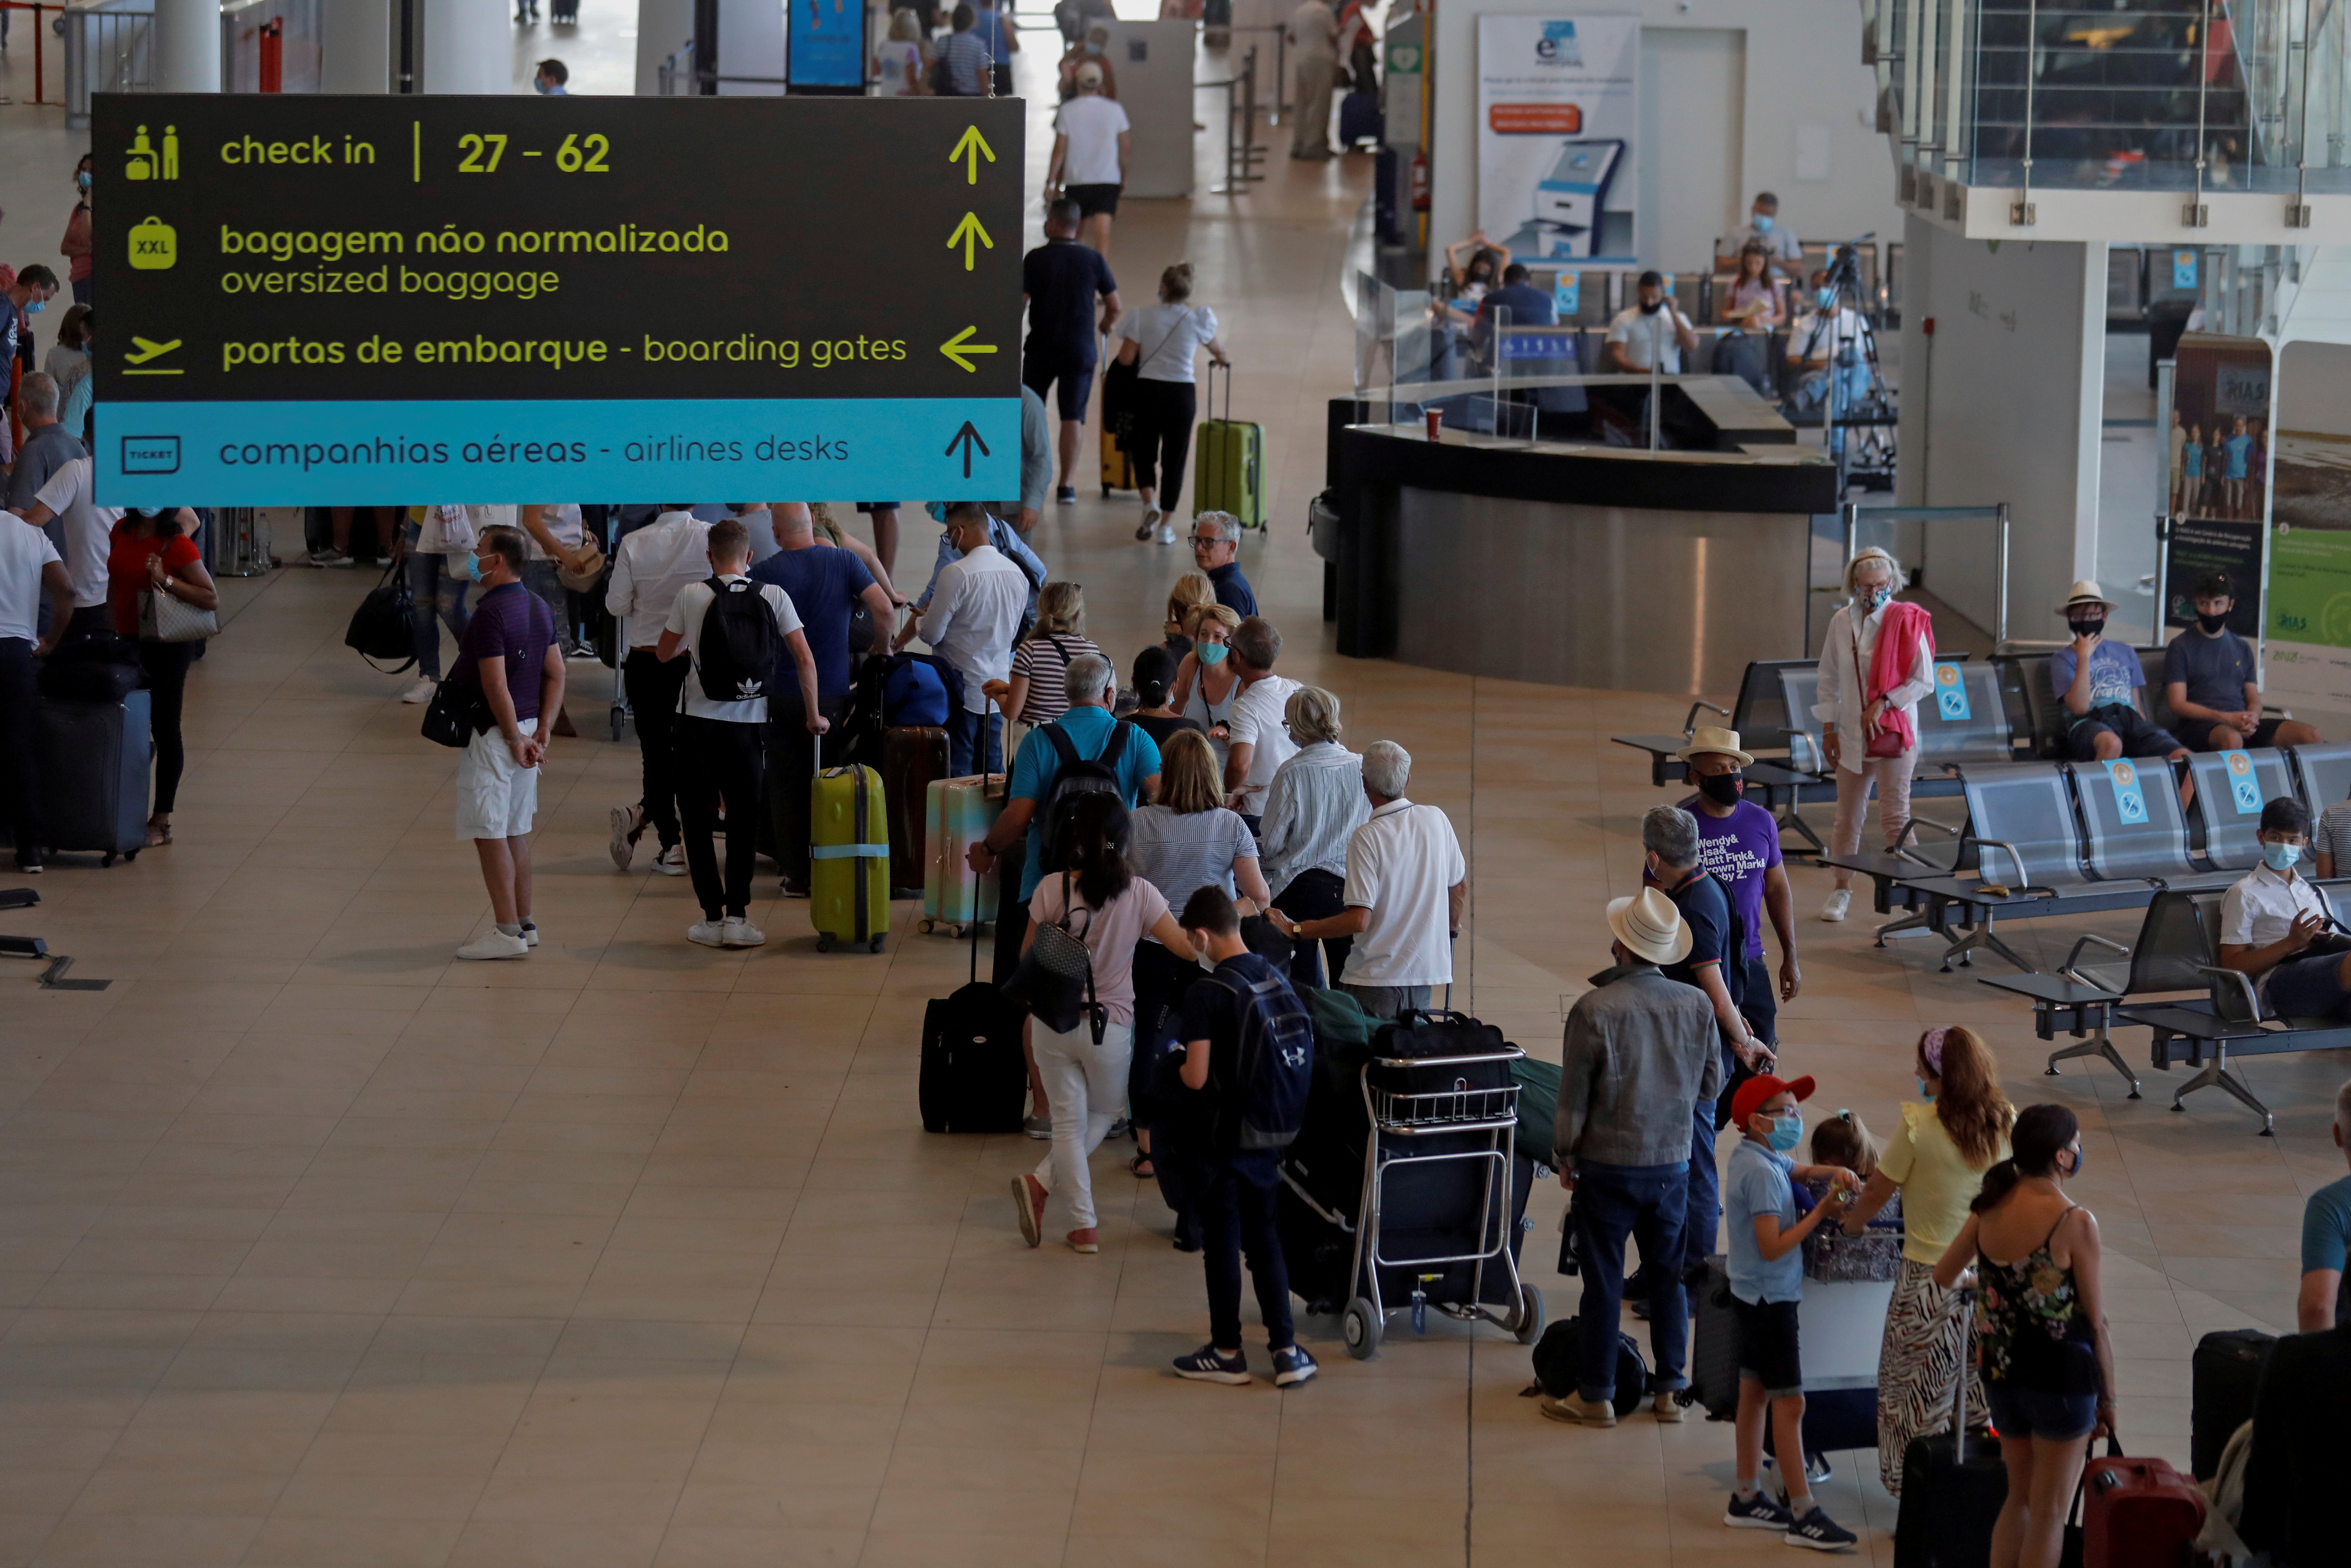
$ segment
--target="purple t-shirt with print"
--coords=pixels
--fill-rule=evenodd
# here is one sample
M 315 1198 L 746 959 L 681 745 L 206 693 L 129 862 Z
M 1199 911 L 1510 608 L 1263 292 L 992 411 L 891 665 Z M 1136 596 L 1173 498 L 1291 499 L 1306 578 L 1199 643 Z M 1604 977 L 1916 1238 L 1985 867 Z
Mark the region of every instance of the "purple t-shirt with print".
M 1717 818 L 1699 807 L 1699 797 L 1693 795 L 1680 804 L 1694 815 L 1698 827 L 1701 867 L 1729 888 L 1733 905 L 1745 925 L 1747 954 L 1751 959 L 1762 958 L 1763 898 L 1767 871 L 1782 864 L 1777 825 L 1770 812 L 1753 802 L 1740 799 L 1728 817 Z

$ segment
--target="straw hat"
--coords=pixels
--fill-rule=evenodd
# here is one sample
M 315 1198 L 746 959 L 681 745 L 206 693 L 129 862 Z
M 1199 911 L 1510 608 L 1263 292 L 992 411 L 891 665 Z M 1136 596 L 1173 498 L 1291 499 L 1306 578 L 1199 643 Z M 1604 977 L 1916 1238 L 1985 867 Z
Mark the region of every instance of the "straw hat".
M 1698 754 L 1720 754 L 1731 757 L 1742 767 L 1752 764 L 1754 758 L 1741 749 L 1741 737 L 1738 732 L 1724 728 L 1701 726 L 1693 731 L 1688 743 L 1676 754 L 1676 759 L 1686 763 Z
M 2116 607 L 2116 603 L 2105 596 L 2096 581 L 2087 579 L 2074 581 L 2067 598 L 2056 609 L 2056 614 L 2064 615 L 2079 605 L 2095 603 L 2111 611 Z
M 1676 964 L 1687 956 L 1693 944 L 1693 933 L 1681 919 L 1677 906 L 1665 893 L 1655 888 L 1645 888 L 1635 896 L 1611 900 L 1606 909 L 1607 922 L 1620 943 L 1635 956 L 1646 961 L 1661 965 Z

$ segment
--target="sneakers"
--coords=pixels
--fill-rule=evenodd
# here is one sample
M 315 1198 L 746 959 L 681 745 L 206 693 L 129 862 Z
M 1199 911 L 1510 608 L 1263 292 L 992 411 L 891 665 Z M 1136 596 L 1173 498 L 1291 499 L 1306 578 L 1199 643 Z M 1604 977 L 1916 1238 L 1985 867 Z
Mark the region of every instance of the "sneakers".
M 1319 1371 L 1318 1363 L 1301 1346 L 1294 1345 L 1272 1353 L 1274 1370 L 1274 1382 L 1277 1387 L 1292 1386 L 1312 1379 Z
M 1237 1354 L 1230 1357 L 1222 1356 L 1212 1345 L 1204 1345 L 1190 1355 L 1176 1358 L 1173 1364 L 1176 1376 L 1182 1378 L 1236 1386 L 1245 1386 L 1251 1382 L 1244 1354 Z
M 308 559 L 309 566 L 321 568 L 352 568 L 356 564 L 350 556 L 331 547 L 309 552 Z
M 1134 535 L 1138 542 L 1151 540 L 1163 514 L 1157 507 L 1146 508 Z
M 539 931 L 534 921 L 526 920 L 521 923 L 522 936 L 527 947 L 535 948 L 540 944 Z
M 27 854 L 19 854 L 14 861 L 15 869 L 18 874 L 29 876 L 42 874 L 44 867 L 43 858 L 37 850 Z
M 722 944 L 730 948 L 750 948 L 763 945 L 767 940 L 764 932 L 753 925 L 744 917 L 728 917 L 722 923 Z
M 660 874 L 672 877 L 688 876 L 688 867 L 682 844 L 671 846 L 662 851 L 653 863 L 653 869 Z
M 1544 1395 L 1538 1402 L 1540 1413 L 1546 1417 L 1561 1422 L 1611 1428 L 1617 1423 L 1612 1403 L 1604 1401 L 1587 1401 L 1578 1393 L 1573 1393 L 1562 1399 Z
M 1161 545 L 1171 545 L 1176 543 L 1176 534 L 1172 524 L 1163 522 L 1158 527 L 1155 542 Z
M 528 954 L 530 946 L 524 937 L 507 935 L 494 927 L 455 950 L 455 957 L 462 960 L 483 961 L 519 958 Z
M 1064 1239 L 1072 1251 L 1081 1254 L 1099 1254 L 1101 1250 L 1097 1230 L 1092 1226 L 1071 1231 Z
M 691 925 L 686 934 L 688 941 L 713 948 L 723 948 L 727 945 L 725 940 L 725 921 L 705 921 Z
M 612 860 L 618 869 L 624 872 L 630 869 L 635 844 L 644 830 L 645 819 L 641 802 L 611 807 L 610 815 L 611 832 L 609 849 Z
M 1654 1418 L 1662 1423 L 1680 1424 L 1686 1420 L 1687 1411 L 1675 1393 L 1669 1391 L 1657 1393 L 1651 1403 Z
M 405 704 L 419 705 L 430 703 L 437 688 L 437 681 L 428 678 L 422 678 L 402 694 L 401 701 Z
M 1049 1116 L 1032 1115 L 1025 1117 L 1022 1130 L 1027 1137 L 1042 1141 L 1050 1141 L 1052 1135 L 1051 1123 Z
M 1724 1525 L 1734 1528 L 1779 1530 L 1786 1533 L 1796 1529 L 1796 1521 L 1787 1509 L 1767 1492 L 1759 1490 L 1752 1497 L 1742 1497 L 1735 1491 L 1729 1499 L 1723 1520 Z
M 1840 888 L 1832 892 L 1823 905 L 1820 915 L 1822 920 L 1827 922 L 1841 922 L 1845 919 L 1850 903 L 1851 896 L 1849 889 Z
M 1073 486 L 1062 485 L 1056 488 L 1055 500 L 1057 504 L 1072 505 L 1076 504 L 1076 493 Z
M 1041 1222 L 1047 1194 L 1031 1175 L 1025 1173 L 1011 1179 L 1011 1188 L 1019 1212 L 1019 1221 L 1024 1240 L 1029 1248 L 1036 1249 L 1041 1246 Z
M 1782 1537 L 1787 1544 L 1823 1552 L 1844 1552 L 1853 1550 L 1857 1543 L 1857 1535 L 1833 1521 L 1816 1504 L 1802 1518 L 1792 1520 Z

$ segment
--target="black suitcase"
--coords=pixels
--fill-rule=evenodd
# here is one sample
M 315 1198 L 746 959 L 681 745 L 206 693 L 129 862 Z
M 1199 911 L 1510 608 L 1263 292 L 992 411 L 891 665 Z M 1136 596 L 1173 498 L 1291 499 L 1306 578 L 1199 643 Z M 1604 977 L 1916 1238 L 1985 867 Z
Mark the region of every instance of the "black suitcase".
M 1012 1133 L 1021 1131 L 1028 1076 L 1021 1042 L 1023 1015 L 994 983 L 977 981 L 977 927 L 974 927 L 971 981 L 945 999 L 932 999 L 926 1009 L 919 1066 L 918 1098 L 925 1130 L 936 1133 Z
M 1367 90 L 1353 90 L 1346 93 L 1342 99 L 1339 119 L 1339 141 L 1343 150 L 1352 150 L 1364 141 L 1379 142 L 1384 139 L 1384 119 L 1377 93 Z
M 48 700 L 110 705 L 119 704 L 127 694 L 144 684 L 144 670 L 138 661 L 137 642 L 108 633 L 64 641 L 42 660 L 36 679 L 40 695 Z
M 1710 1420 L 1728 1420 L 1734 1414 L 1738 1401 L 1738 1339 L 1724 1256 L 1719 1254 L 1708 1258 L 1704 1281 L 1689 1288 L 1695 1317 L 1690 1343 L 1688 1400 L 1703 1408 Z
M 2260 1382 L 2276 1344 L 2275 1337 L 2261 1331 L 2248 1329 L 2210 1333 L 2200 1338 L 2193 1353 L 2191 1366 L 2191 1473 L 2198 1481 L 2208 1480 L 2218 1471 L 2221 1452 L 2237 1428 L 2253 1417 Z
M 43 700 L 36 717 L 36 745 L 41 770 L 40 785 L 47 847 L 58 851 L 99 852 L 109 867 L 118 856 L 131 859 L 145 844 L 152 759 L 150 693 L 142 690 L 130 691 L 117 703 L 94 703 Z
M 1102 375 L 1102 416 L 1103 437 L 1113 442 L 1129 462 L 1114 472 L 1106 463 L 1102 480 L 1102 493 L 1107 498 L 1114 489 L 1132 488 L 1132 461 L 1135 435 L 1134 401 L 1141 364 L 1122 365 L 1113 358 L 1103 368 Z
M 1581 1317 L 1570 1317 L 1548 1325 L 1532 1348 L 1531 1358 L 1540 1391 L 1561 1399 L 1577 1391 L 1577 1372 L 1580 1362 Z M 1631 1416 L 1646 1399 L 1649 1370 L 1634 1337 L 1620 1329 L 1617 1334 L 1617 1363 L 1612 1407 L 1620 1418 Z
M 1950 1430 L 1914 1437 L 1905 1452 L 1894 1554 L 1895 1568 L 1981 1568 L 1990 1559 L 1992 1527 L 2006 1500 L 2007 1470 L 1997 1442 L 1983 1433 L 1967 1433 L 1966 1378 L 1959 1378 Z M 1972 1304 L 1970 1293 L 1964 1293 L 1959 1306 L 1972 1335 Z M 1972 1355 L 1970 1347 L 1963 1344 L 1962 1364 Z

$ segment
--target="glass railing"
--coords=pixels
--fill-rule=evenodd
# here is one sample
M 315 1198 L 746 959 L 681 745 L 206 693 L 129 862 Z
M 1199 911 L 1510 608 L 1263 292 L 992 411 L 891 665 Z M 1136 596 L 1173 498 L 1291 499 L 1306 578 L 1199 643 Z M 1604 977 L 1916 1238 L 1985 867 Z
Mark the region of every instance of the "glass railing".
M 2099 8 L 2030 0 L 1865 0 L 1865 55 L 1877 71 L 1881 128 L 1895 139 L 1908 200 L 1920 172 L 1970 185 L 2014 188 L 2026 200 L 2032 188 L 2340 192 L 2351 190 L 2351 94 L 2346 88 L 2346 0 L 2132 0 Z

